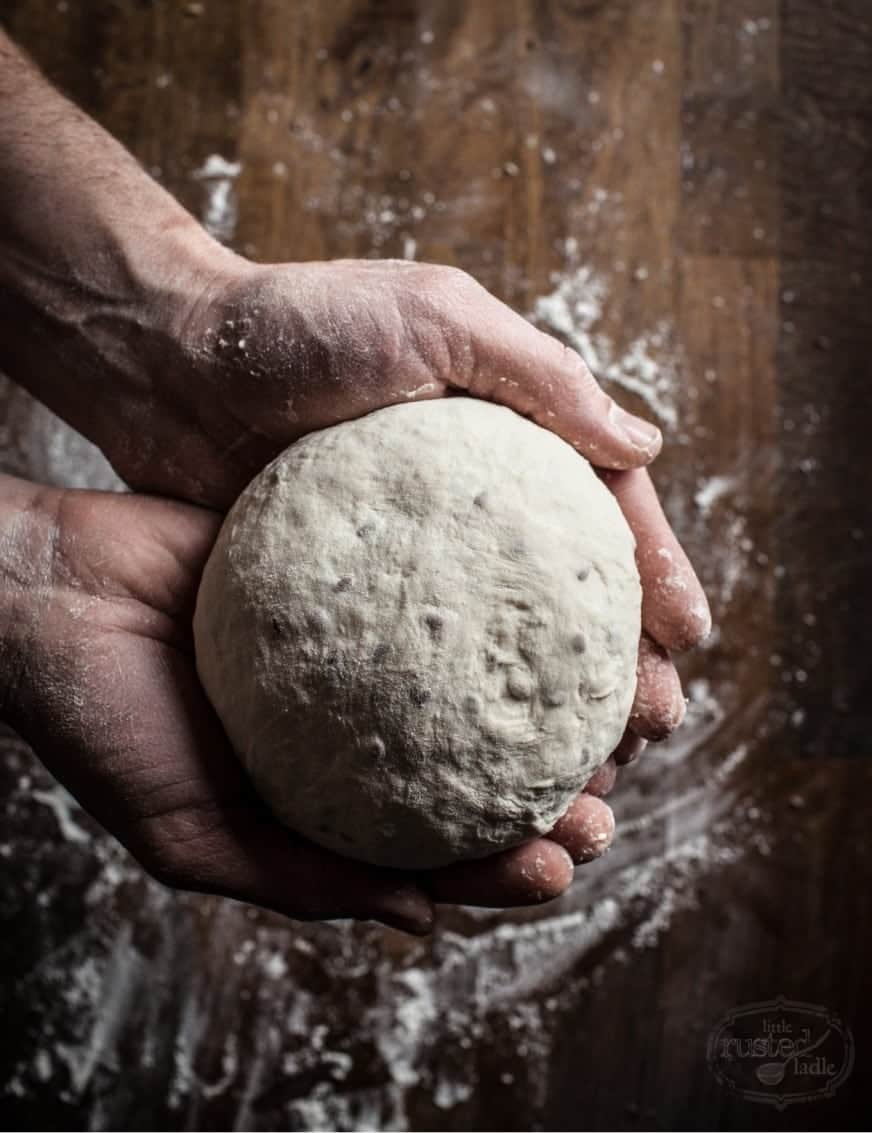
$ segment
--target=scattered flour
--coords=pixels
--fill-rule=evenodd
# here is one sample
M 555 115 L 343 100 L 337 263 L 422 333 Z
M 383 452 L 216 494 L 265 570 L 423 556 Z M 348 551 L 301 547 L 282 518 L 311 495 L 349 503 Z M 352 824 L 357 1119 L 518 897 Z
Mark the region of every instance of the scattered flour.
M 530 314 L 543 328 L 559 335 L 581 355 L 596 377 L 607 384 L 611 382 L 641 397 L 664 427 L 675 430 L 679 421 L 679 385 L 674 353 L 668 349 L 673 330 L 665 321 L 644 332 L 621 349 L 599 328 L 608 299 L 607 284 L 588 267 L 582 266 L 558 281 L 553 291 L 537 299 Z
M 483 1045 L 512 1051 L 502 1073 L 531 1099 L 547 1097 L 556 1004 L 600 980 L 635 950 L 653 948 L 673 921 L 704 899 L 706 874 L 768 849 L 757 833 L 740 836 L 735 783 L 752 753 L 748 746 L 718 747 L 720 729 L 747 714 L 749 736 L 759 706 L 734 703 L 731 689 L 698 677 L 689 683 L 687 722 L 675 738 L 632 769 L 615 798 L 619 836 L 611 853 L 554 905 L 515 917 L 469 909 L 438 933 L 430 949 L 412 943 L 396 955 L 384 950 L 381 933 L 351 926 L 294 926 L 265 918 L 261 925 L 242 907 L 169 893 L 147 879 L 113 839 L 87 833 L 73 798 L 41 772 L 18 739 L 0 739 L 0 752 L 23 786 L 15 795 L 16 808 L 48 808 L 57 822 L 59 841 L 40 848 L 46 878 L 66 874 L 73 859 L 93 872 L 82 892 L 81 927 L 54 949 L 38 953 L 21 991 L 30 1009 L 39 1002 L 41 1030 L 26 1041 L 4 1089 L 21 1097 L 51 1088 L 96 1128 L 110 1128 L 122 1118 L 118 1079 L 141 1071 L 123 1068 L 133 1042 L 144 1074 L 171 1059 L 163 1083 L 168 1108 L 185 1127 L 205 1127 L 207 1106 L 233 1104 L 235 1128 L 407 1129 L 412 1099 L 423 1093 L 441 1111 L 465 1106 L 479 1084 L 475 1049 Z M 51 477 L 104 486 L 114 476 L 94 449 L 27 399 L 17 405 L 19 433 L 34 439 L 10 461 L 26 475 L 43 439 L 52 458 Z M 605 295 L 603 283 L 581 271 L 544 301 L 551 326 L 583 351 L 587 335 L 601 372 L 627 367 L 594 329 Z M 732 490 L 732 479 L 724 475 L 700 482 L 695 505 L 704 520 Z M 25 844 L 11 835 L 3 868 L 18 870 Z M 738 547 L 747 546 L 743 515 L 729 511 Z M 634 371 L 642 382 L 659 381 L 646 363 Z M 672 396 L 664 386 L 653 391 L 654 400 Z M 208 911 L 210 927 L 204 935 L 200 910 Z M 52 910 L 52 884 L 41 890 Z M 639 352 L 653 366 L 652 346 Z
M 88 487 L 115 491 L 124 490 L 123 483 L 98 449 L 25 391 L 0 374 L 0 403 L 6 407 L 0 423 L 0 470 L 43 483 L 78 488 Z
M 701 482 L 694 496 L 694 500 L 701 514 L 707 518 L 715 504 L 721 499 L 732 493 L 736 486 L 736 480 L 733 476 L 721 475 L 715 475 Z
M 408 1129 L 417 1097 L 443 1111 L 462 1110 L 479 1088 L 480 1050 L 500 1050 L 502 1080 L 536 1103 L 546 1097 L 560 1012 L 638 950 L 654 948 L 673 922 L 705 900 L 707 876 L 768 848 L 738 788 L 754 745 L 725 743 L 721 734 L 728 725 L 754 736 L 761 705 L 741 703 L 733 686 L 698 677 L 688 682 L 688 716 L 679 735 L 628 773 L 614 799 L 619 833 L 614 848 L 551 907 L 509 915 L 474 909 L 451 915 L 430 944 L 413 943 L 358 926 L 290 925 L 229 903 L 170 893 L 147 879 L 114 840 L 86 829 L 76 803 L 37 766 L 18 739 L 0 735 L 0 765 L 34 786 L 16 791 L 1 864 L 24 899 L 46 897 L 40 916 L 53 917 L 53 931 L 36 937 L 31 967 L 3 1001 L 7 1019 L 38 1018 L 38 1025 L 22 1032 L 20 1059 L 0 1089 L 13 1096 L 40 1096 L 51 1090 L 92 1128 L 112 1128 L 127 1119 L 125 1092 L 160 1089 L 179 1128 Z M 678 386 L 670 326 L 656 326 L 620 350 L 600 328 L 608 296 L 605 282 L 580 266 L 534 304 L 534 318 L 579 350 L 600 377 L 640 394 L 665 427 L 679 421 Z M 98 451 L 19 391 L 8 389 L 4 468 L 57 483 L 117 488 L 121 485 Z M 725 594 L 738 586 L 753 546 L 735 502 L 738 482 L 732 471 L 699 481 L 687 525 L 721 523 L 719 539 L 737 545 L 720 581 Z M 213 154 L 196 174 L 207 189 L 205 214 L 214 231 L 230 239 L 235 225 L 237 165 Z M 410 193 L 409 199 L 372 202 L 380 229 L 399 232 L 438 204 L 431 195 Z M 47 808 L 57 823 L 58 839 L 33 848 L 25 833 L 40 808 Z M 77 918 L 70 894 L 58 902 L 54 885 L 74 867 L 85 879 Z
M 99 994 L 101 1010 L 93 1016 L 89 1030 L 83 1041 L 74 1046 L 60 1044 L 57 1050 L 69 1069 L 72 1090 L 77 1094 L 83 1093 L 100 1065 L 105 1063 L 115 1069 L 119 1068 L 117 1042 L 132 997 L 140 981 L 139 972 L 144 962 L 142 956 L 131 946 L 133 931 L 132 923 L 122 923 L 106 960 L 100 980 Z
M 241 163 L 229 161 L 218 154 L 211 154 L 192 175 L 194 179 L 203 182 L 206 194 L 201 218 L 204 226 L 211 235 L 222 242 L 230 241 L 234 237 L 238 218 L 238 206 L 235 183 L 242 169 Z
M 60 834 L 66 841 L 78 844 L 88 844 L 92 840 L 90 834 L 75 821 L 74 814 L 81 811 L 76 801 L 60 784 L 57 784 L 49 790 L 34 790 L 31 795 L 34 800 L 49 808 L 56 819 Z
M 479 1075 L 473 1049 L 494 1045 L 507 1052 L 504 1073 L 531 1097 L 547 1097 L 554 1014 L 635 950 L 653 948 L 674 921 L 704 901 L 708 871 L 733 866 L 745 852 L 765 851 L 743 835 L 732 816 L 739 808 L 731 784 L 751 752 L 744 743 L 713 767 L 701 763 L 727 712 L 704 677 L 689 684 L 690 708 L 678 755 L 637 767 L 635 784 L 618 803 L 620 838 L 590 882 L 580 882 L 552 906 L 514 919 L 478 909 L 439 931 L 430 946 L 406 942 L 399 953 L 384 947 L 380 932 L 347 925 L 288 927 L 276 919 L 252 920 L 244 908 L 227 903 L 205 904 L 210 926 L 204 935 L 199 912 L 203 899 L 171 895 L 130 868 L 129 887 L 104 881 L 99 904 L 63 948 L 39 958 L 28 979 L 27 1002 L 43 1002 L 43 1036 L 36 1050 L 25 1049 L 8 1087 L 26 1095 L 43 1087 L 62 1088 L 70 1104 L 90 1104 L 92 1127 L 113 1128 L 113 1091 L 134 1037 L 147 1067 L 161 1051 L 172 1051 L 172 1066 L 165 1084 L 168 1105 L 184 1127 L 204 1127 L 206 1106 L 219 1102 L 236 1106 L 231 1128 L 409 1129 L 412 1099 L 422 1094 L 443 1111 L 462 1106 L 475 1094 Z M 86 848 L 73 817 L 63 823 L 62 856 L 96 854 L 102 872 L 117 877 L 118 861 L 102 849 L 112 842 L 100 835 Z M 122 902 L 124 890 L 137 893 L 135 906 Z M 650 786 L 662 784 L 653 808 Z

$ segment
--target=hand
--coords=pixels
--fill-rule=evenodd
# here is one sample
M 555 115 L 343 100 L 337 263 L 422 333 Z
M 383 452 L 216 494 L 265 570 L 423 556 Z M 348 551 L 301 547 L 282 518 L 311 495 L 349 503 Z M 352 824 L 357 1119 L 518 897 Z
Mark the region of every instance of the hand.
M 219 245 L 103 130 L 54 91 L 0 30 L 0 367 L 97 444 L 132 486 L 224 508 L 272 456 L 301 434 L 400 401 L 462 393 L 503 402 L 562 436 L 601 469 L 619 471 L 606 477 L 635 533 L 644 593 L 639 689 L 629 731 L 615 757 L 632 758 L 644 737 L 662 738 L 684 713 L 679 683 L 665 650 L 687 648 L 703 638 L 711 625 L 705 598 L 686 558 L 665 521 L 644 467 L 660 449 L 659 431 L 620 410 L 598 386 L 579 356 L 537 330 L 457 269 L 404 262 L 339 261 L 326 264 L 252 265 Z
M 219 507 L 228 506 L 253 476 L 282 449 L 301 436 L 393 404 L 463 393 L 503 403 L 561 435 L 600 468 L 621 469 L 641 467 L 656 455 L 662 440 L 656 427 L 625 413 L 601 390 L 578 354 L 541 332 L 458 269 L 403 261 L 341 261 L 265 266 L 253 264 L 222 251 L 192 290 L 189 302 L 159 338 L 178 343 L 175 356 L 164 353 L 149 374 L 157 447 L 144 455 L 118 443 L 110 457 L 131 485 Z M 163 443 L 166 432 L 195 440 L 194 449 Z
M 249 480 L 290 442 L 308 433 L 396 403 L 461 393 L 501 402 L 557 433 L 599 468 L 633 529 L 644 597 L 637 694 L 627 732 L 615 755 L 619 763 L 635 759 L 647 741 L 665 739 L 681 721 L 685 706 L 680 683 L 667 651 L 691 648 L 708 634 L 711 622 L 707 602 L 690 564 L 664 516 L 644 465 L 655 456 L 662 442 L 657 428 L 625 413 L 601 389 L 578 354 L 538 330 L 462 272 L 452 268 L 401 261 L 346 261 L 265 266 L 252 264 L 217 246 L 210 252 L 199 229 L 184 230 L 182 246 L 194 249 L 175 270 L 186 280 L 186 301 L 167 302 L 164 290 L 131 325 L 151 328 L 137 342 L 142 373 L 132 388 L 124 415 L 107 413 L 92 429 L 92 436 L 131 486 L 220 507 L 229 505 Z M 130 342 L 103 353 L 130 359 Z M 131 322 L 121 322 L 115 332 L 129 337 Z
M 282 827 L 258 800 L 197 680 L 190 623 L 200 574 L 220 525 L 215 513 L 184 504 L 131 495 L 46 489 L 0 476 L 0 520 L 8 537 L 0 544 L 0 636 L 3 698 L 0 712 L 29 741 L 49 768 L 93 815 L 132 852 L 149 872 L 167 885 L 223 895 L 265 906 L 297 919 L 373 918 L 412 932 L 427 932 L 432 922 L 432 901 L 498 906 L 535 903 L 555 896 L 570 884 L 574 860 L 588 860 L 606 848 L 612 832 L 611 811 L 593 795 L 581 795 L 554 834 L 494 857 L 416 876 L 357 863 L 316 846 Z M 609 767 L 595 775 L 593 790 L 605 791 L 614 775 Z
M 457 269 L 399 261 L 361 261 L 261 266 L 222 254 L 197 290 L 197 297 L 171 335 L 179 344 L 179 360 L 153 377 L 164 420 L 179 419 L 170 443 L 160 445 L 161 458 L 138 461 L 129 446 L 115 466 L 137 486 L 223 506 L 230 503 L 250 478 L 289 443 L 305 434 L 388 405 L 461 393 L 502 402 L 560 435 L 599 468 L 634 531 L 644 596 L 637 694 L 627 734 L 615 755 L 619 763 L 635 759 L 647 741 L 664 739 L 681 722 L 686 704 L 668 650 L 690 649 L 708 634 L 711 622 L 707 602 L 695 574 L 663 514 L 644 465 L 658 452 L 662 438 L 654 426 L 624 413 L 598 385 L 579 355 L 535 328 Z
M 664 515 L 644 465 L 658 453 L 662 438 L 655 427 L 625 413 L 601 389 L 578 354 L 538 330 L 457 269 L 399 261 L 360 261 L 260 266 L 232 257 L 217 261 L 174 335 L 180 345 L 180 362 L 156 380 L 165 415 L 180 414 L 184 423 L 161 463 L 121 467 L 122 475 L 142 486 L 220 505 L 229 504 L 251 477 L 290 442 L 307 433 L 397 403 L 462 393 L 503 403 L 561 436 L 598 467 L 634 532 L 644 595 L 637 692 L 628 729 L 615 755 L 619 764 L 636 758 L 648 740 L 664 740 L 682 720 L 686 704 L 668 650 L 686 650 L 706 638 L 711 626 L 708 604 L 693 570 Z M 190 421 L 197 421 L 195 445 L 184 439 Z

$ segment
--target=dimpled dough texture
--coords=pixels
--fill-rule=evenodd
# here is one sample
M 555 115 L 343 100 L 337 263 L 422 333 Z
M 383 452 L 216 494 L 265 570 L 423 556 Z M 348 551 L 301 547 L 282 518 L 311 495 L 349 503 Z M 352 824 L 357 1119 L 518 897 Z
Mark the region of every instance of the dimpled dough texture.
M 568 443 L 507 409 L 461 396 L 389 408 L 308 436 L 285 451 L 248 486 L 227 517 L 204 573 L 195 616 L 196 657 L 202 683 L 260 793 L 283 823 L 325 847 L 375 864 L 422 869 L 489 854 L 548 831 L 620 739 L 633 699 L 641 598 L 632 536 L 611 494 Z

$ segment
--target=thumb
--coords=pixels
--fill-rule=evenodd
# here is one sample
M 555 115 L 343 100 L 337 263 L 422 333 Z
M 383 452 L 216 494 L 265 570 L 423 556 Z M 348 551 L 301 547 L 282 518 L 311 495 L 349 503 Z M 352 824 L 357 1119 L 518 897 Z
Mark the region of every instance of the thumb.
M 663 444 L 660 430 L 654 425 L 625 411 L 602 389 L 579 354 L 538 329 L 498 300 L 488 296 L 495 308 L 484 317 L 478 317 L 472 331 L 474 368 L 468 376 L 467 393 L 504 404 L 553 432 L 572 445 L 595 466 L 611 469 L 641 468 L 655 458 Z

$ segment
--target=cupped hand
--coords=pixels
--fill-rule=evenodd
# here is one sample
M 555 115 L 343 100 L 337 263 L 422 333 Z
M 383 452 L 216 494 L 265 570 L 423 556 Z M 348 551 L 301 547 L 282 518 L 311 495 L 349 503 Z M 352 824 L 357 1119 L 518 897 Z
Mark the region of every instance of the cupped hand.
M 598 385 L 578 354 L 539 330 L 457 268 L 403 261 L 338 261 L 260 266 L 229 254 L 215 263 L 215 273 L 192 287 L 190 304 L 172 310 L 173 326 L 164 337 L 178 346 L 152 374 L 156 430 L 175 432 L 179 445 L 156 443 L 153 452 L 130 449 L 110 454 L 131 485 L 218 507 L 228 506 L 257 471 L 296 438 L 390 405 L 462 393 L 504 404 L 562 436 L 601 469 L 641 468 L 658 453 L 662 439 L 656 427 L 623 411 Z
M 459 269 L 404 261 L 341 261 L 259 266 L 223 251 L 212 272 L 203 274 L 188 308 L 173 311 L 174 325 L 165 337 L 177 348 L 154 378 L 154 402 L 167 437 L 149 451 L 135 445 L 113 456 L 122 474 L 135 486 L 221 507 L 229 505 L 246 483 L 278 452 L 304 434 L 397 403 L 463 394 L 500 402 L 556 433 L 591 461 L 615 495 L 635 535 L 644 596 L 637 694 L 627 734 L 615 754 L 619 763 L 636 758 L 647 740 L 663 740 L 681 721 L 686 703 L 669 652 L 694 647 L 710 632 L 708 604 L 693 569 L 664 516 L 645 466 L 657 454 L 662 440 L 656 427 L 625 412 L 601 389 L 579 355 L 536 328 Z
M 4 656 L 4 712 L 60 781 L 158 880 L 175 887 L 218 894 L 268 907 L 296 919 L 373 918 L 411 932 L 426 932 L 432 924 L 432 901 L 503 906 L 535 903 L 557 896 L 572 881 L 573 863 L 592 859 L 607 846 L 614 828 L 610 810 L 593 794 L 582 794 L 552 834 L 490 858 L 416 876 L 343 859 L 281 827 L 256 796 L 199 684 L 194 663 L 191 618 L 200 575 L 221 521 L 215 512 L 146 496 L 45 489 L 0 476 L 0 504 L 17 543 L 0 548 L 0 591 L 6 616 L 3 637 L 14 656 Z M 592 792 L 604 793 L 614 776 L 608 766 L 591 781 Z
M 190 367 L 199 377 L 190 385 L 199 406 L 202 435 L 220 438 L 220 458 L 212 473 L 189 487 L 189 494 L 227 502 L 269 458 L 295 438 L 391 404 L 461 393 L 500 402 L 560 435 L 600 470 L 634 532 L 644 596 L 637 693 L 627 733 L 615 755 L 620 764 L 636 757 L 648 740 L 663 740 L 681 721 L 686 703 L 668 651 L 694 647 L 710 632 L 708 604 L 690 563 L 665 518 L 645 466 L 658 453 L 662 439 L 656 427 L 624 412 L 599 386 L 579 355 L 536 328 L 457 269 L 398 261 L 337 261 L 326 263 L 274 266 L 245 265 L 215 281 L 190 313 L 183 336 Z

